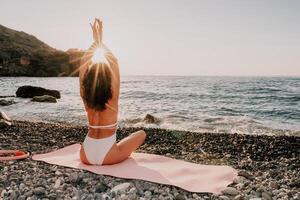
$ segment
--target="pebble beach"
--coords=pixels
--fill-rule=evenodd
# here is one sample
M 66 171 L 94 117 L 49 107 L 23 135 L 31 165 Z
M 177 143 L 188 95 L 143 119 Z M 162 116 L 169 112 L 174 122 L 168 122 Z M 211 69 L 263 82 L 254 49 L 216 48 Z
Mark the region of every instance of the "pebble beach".
M 147 137 L 145 143 L 139 148 L 137 152 L 152 153 L 200 164 L 221 165 L 228 165 L 238 170 L 239 176 L 221 194 L 195 193 L 188 192 L 177 187 L 158 184 L 140 180 L 134 180 L 94 174 L 86 171 L 58 166 L 36 161 L 29 158 L 22 160 L 0 162 L 0 199 L 18 199 L 23 200 L 50 199 L 161 199 L 221 199 L 225 200 L 230 199 L 250 199 L 255 200 L 264 199 L 268 200 L 275 199 L 279 200 L 300 199 L 300 169 L 300 137 L 294 136 L 278 136 L 214 133 L 204 133 L 146 128 Z M 22 121 L 13 121 L 11 126 L 0 127 L 0 149 L 17 149 L 29 151 L 33 154 L 49 152 L 71 144 L 82 142 L 87 132 L 87 127 L 58 123 L 49 123 Z M 117 135 L 118 140 L 139 129 L 136 128 L 123 128 L 118 130 Z
M 0 200 L 300 200 L 300 25 L 300 1 L 171 1 L 34 1 L 0 0 Z M 139 130 L 116 148 L 110 147 Z M 121 161 L 114 165 L 97 166 Z M 140 146 L 132 153 L 135 145 Z M 83 163 L 96 164 L 88 166 Z

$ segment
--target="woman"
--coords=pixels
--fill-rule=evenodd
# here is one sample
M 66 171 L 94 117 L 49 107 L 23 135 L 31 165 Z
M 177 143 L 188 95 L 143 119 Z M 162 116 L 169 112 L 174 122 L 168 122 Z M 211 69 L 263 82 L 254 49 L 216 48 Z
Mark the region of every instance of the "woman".
M 137 149 L 144 141 L 146 137 L 146 133 L 141 130 L 132 134 L 118 143 L 116 143 L 116 135 L 118 115 L 118 107 L 120 83 L 120 75 L 117 60 L 109 50 L 102 43 L 102 23 L 99 19 L 95 19 L 94 24 L 91 24 L 93 32 L 94 43 L 92 45 L 82 58 L 79 72 L 80 86 L 80 93 L 85 106 L 89 125 L 89 130 L 81 147 L 80 152 L 80 158 L 83 163 L 93 165 L 108 165 L 121 162 L 129 157 L 131 153 Z

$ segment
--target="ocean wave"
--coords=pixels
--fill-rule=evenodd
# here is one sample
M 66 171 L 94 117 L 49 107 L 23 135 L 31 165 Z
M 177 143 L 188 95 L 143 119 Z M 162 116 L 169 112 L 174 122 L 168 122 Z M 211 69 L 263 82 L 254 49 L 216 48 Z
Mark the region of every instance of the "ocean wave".
M 191 120 L 187 121 L 181 119 L 186 117 L 176 116 L 177 117 L 171 116 L 173 117 L 158 118 L 160 119 L 160 123 L 151 124 L 144 122 L 142 118 L 129 119 L 123 120 L 122 126 L 129 127 L 152 128 L 159 128 L 166 129 L 179 130 L 192 131 L 202 133 L 208 132 L 219 133 L 227 133 L 250 134 L 255 134 L 278 135 L 293 135 L 300 136 L 300 131 L 296 130 L 280 129 L 273 128 L 263 125 L 263 122 L 257 120 L 250 117 L 244 116 L 234 117 L 236 116 L 214 117 L 210 117 L 192 121 Z
M 274 78 L 254 77 L 250 78 L 228 77 L 124 77 L 121 84 L 120 105 L 120 121 L 122 125 L 140 127 L 150 127 L 203 132 L 221 132 L 251 134 L 292 134 L 300 131 L 300 99 L 299 92 L 300 84 L 299 79 L 285 78 Z M 16 104 L 0 108 L 14 119 L 29 120 L 40 120 L 52 122 L 62 122 L 86 125 L 86 118 L 82 102 L 79 95 L 78 78 L 27 78 L 23 77 L 17 78 L 12 77 L 4 78 L 0 77 L 0 91 L 5 95 L 15 94 L 18 86 L 27 85 L 36 85 L 60 91 L 62 97 L 56 104 L 38 103 L 32 102 L 28 99 L 16 98 L 12 97 Z M 143 119 L 146 113 L 152 114 L 158 118 L 159 123 L 153 124 L 144 123 Z
M 213 122 L 210 120 L 202 120 L 207 123 L 202 123 L 198 121 L 185 123 L 172 122 L 169 120 L 164 120 L 158 124 L 148 124 L 142 121 L 138 121 L 137 123 L 125 123 L 121 125 L 125 127 L 149 128 L 158 128 L 174 130 L 180 130 L 204 133 L 210 132 L 211 133 L 228 133 L 232 134 L 236 133 L 241 134 L 246 134 L 269 135 L 289 135 L 300 136 L 300 131 L 294 130 L 279 129 L 275 129 L 270 127 L 263 126 L 262 123 L 256 121 L 252 119 L 235 119 L 233 120 L 228 118 L 220 119 L 214 118 Z

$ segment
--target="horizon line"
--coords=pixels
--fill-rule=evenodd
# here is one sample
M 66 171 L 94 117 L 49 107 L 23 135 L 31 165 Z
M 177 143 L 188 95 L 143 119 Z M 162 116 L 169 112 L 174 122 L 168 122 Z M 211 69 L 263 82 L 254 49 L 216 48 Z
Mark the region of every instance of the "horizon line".
M 300 75 L 187 75 L 178 75 L 172 74 L 168 75 L 162 74 L 154 74 L 150 75 L 140 74 L 125 74 L 121 76 L 165 76 L 182 77 L 299 77 L 300 79 Z
M 281 77 L 290 78 L 300 78 L 300 75 L 143 75 L 139 74 L 137 75 L 133 75 L 126 74 L 120 76 L 125 76 L 130 77 L 128 76 L 134 77 L 132 76 L 143 77 L 231 77 L 242 78 L 260 77 L 273 78 L 271 77 L 277 78 Z M 77 78 L 78 76 L 38 76 L 0 76 L 0 78 Z

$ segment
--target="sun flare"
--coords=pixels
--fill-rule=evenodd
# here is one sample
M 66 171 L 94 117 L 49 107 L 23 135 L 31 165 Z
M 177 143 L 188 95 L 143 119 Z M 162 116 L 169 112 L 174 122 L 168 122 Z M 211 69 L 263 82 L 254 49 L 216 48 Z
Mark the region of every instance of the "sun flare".
M 105 63 L 107 62 L 106 60 L 105 53 L 103 48 L 98 47 L 94 52 L 92 58 L 93 63 L 101 63 L 101 62 Z

